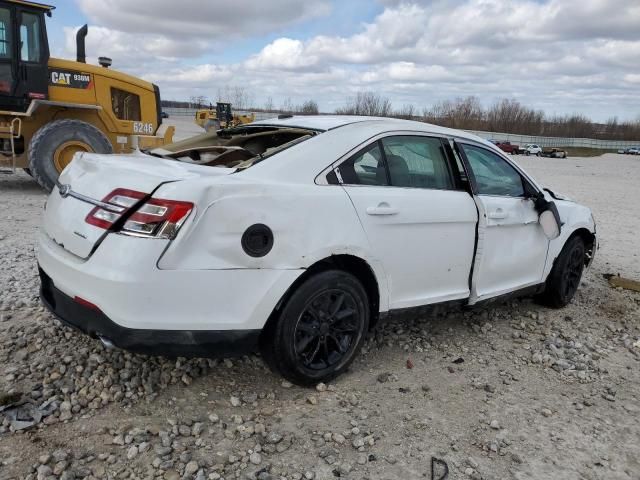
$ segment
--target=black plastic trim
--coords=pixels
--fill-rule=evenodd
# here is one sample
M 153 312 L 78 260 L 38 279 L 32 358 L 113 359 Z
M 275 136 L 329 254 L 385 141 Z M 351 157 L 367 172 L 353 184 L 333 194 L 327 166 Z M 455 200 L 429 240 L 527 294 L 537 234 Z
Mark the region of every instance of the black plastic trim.
M 154 136 L 156 134 L 162 123 L 162 111 L 160 91 L 159 87 L 155 84 L 152 84 L 153 86 L 156 104 L 157 126 L 156 131 L 154 132 Z
M 40 295 L 43 304 L 64 324 L 95 338 L 103 337 L 117 347 L 136 353 L 174 357 L 203 357 L 212 358 L 232 356 L 238 356 L 258 350 L 258 342 L 261 329 L 241 330 L 155 330 L 126 328 L 115 323 L 102 312 L 79 303 L 56 288 L 51 278 L 39 267 L 41 284 Z M 211 315 L 215 315 L 213 307 Z

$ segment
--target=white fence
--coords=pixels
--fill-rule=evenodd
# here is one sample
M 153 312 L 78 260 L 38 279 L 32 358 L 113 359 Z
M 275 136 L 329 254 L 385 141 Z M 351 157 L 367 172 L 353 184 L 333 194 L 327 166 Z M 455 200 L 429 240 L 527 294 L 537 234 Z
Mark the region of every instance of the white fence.
M 640 140 L 636 141 L 624 141 L 604 140 L 584 138 L 575 138 L 544 136 L 537 136 L 503 133 L 468 130 L 469 132 L 488 140 L 506 140 L 511 142 L 520 146 L 530 143 L 539 145 L 543 147 L 584 147 L 598 149 L 616 150 L 636 146 L 640 146 Z M 167 107 L 162 110 L 171 116 L 186 116 L 195 117 L 196 109 Z M 235 113 L 242 114 L 249 114 L 254 113 L 257 121 L 276 117 L 279 112 L 256 112 L 241 110 L 234 110 Z
M 503 140 L 522 146 L 529 143 L 536 144 L 543 147 L 584 147 L 598 149 L 616 150 L 640 145 L 640 141 L 626 141 L 604 140 L 584 138 L 550 137 L 552 136 L 536 136 L 479 131 L 473 131 L 469 130 L 469 132 L 477 135 L 484 139 Z

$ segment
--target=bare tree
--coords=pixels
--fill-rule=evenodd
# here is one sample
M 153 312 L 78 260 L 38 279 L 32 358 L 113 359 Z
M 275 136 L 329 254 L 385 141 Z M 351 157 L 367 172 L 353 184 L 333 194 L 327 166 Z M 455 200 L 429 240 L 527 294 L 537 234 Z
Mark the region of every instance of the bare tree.
M 266 101 L 264 106 L 264 110 L 268 112 L 273 111 L 274 109 L 274 105 L 273 98 L 270 96 L 269 96 Z
M 319 112 L 319 108 L 317 103 L 313 100 L 307 100 L 300 106 L 296 108 L 296 111 L 303 114 L 312 115 L 317 115 Z
M 370 116 L 383 116 L 381 117 L 391 116 L 392 112 L 392 106 L 389 99 L 373 92 L 357 92 L 355 98 L 350 98 L 347 102 L 346 106 L 336 109 L 337 114 Z
M 449 100 L 439 102 L 430 109 L 423 109 L 423 119 L 428 122 L 453 128 L 472 129 L 482 129 L 484 126 L 484 112 L 478 98 L 474 96 L 470 96 L 465 98 L 457 98 L 453 101 Z
M 194 95 L 190 97 L 189 104 L 189 108 L 202 108 L 208 101 L 207 97 L 202 95 L 196 96 Z
M 293 113 L 295 109 L 292 102 L 290 97 L 287 97 L 283 102 L 282 107 L 281 105 L 280 110 L 284 113 Z
M 412 104 L 405 104 L 401 109 L 396 112 L 395 112 L 394 116 L 399 118 L 411 120 L 415 117 L 416 117 L 416 113 L 415 108 Z

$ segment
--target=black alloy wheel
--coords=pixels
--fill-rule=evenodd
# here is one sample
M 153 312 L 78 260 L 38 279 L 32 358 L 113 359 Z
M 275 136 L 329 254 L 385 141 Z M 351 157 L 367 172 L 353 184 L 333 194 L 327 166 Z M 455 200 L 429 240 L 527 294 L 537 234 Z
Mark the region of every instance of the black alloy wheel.
M 581 237 L 577 236 L 573 236 L 567 241 L 558 257 L 556 259 L 553 267 L 547 278 L 544 292 L 539 296 L 539 300 L 544 304 L 551 307 L 558 308 L 566 306 L 573 298 L 580 284 L 585 264 L 585 244 Z
M 563 275 L 564 275 L 563 282 L 564 291 L 563 293 L 565 298 L 572 298 L 578 288 L 584 266 L 584 254 L 583 249 L 575 248 L 572 249 L 565 269 Z
M 339 289 L 330 289 L 322 292 L 311 298 L 300 315 L 295 329 L 294 340 L 295 353 L 304 367 L 313 370 L 322 370 L 330 367 L 341 361 L 357 340 L 358 335 L 364 324 L 364 319 L 352 294 L 345 290 Z
M 261 350 L 267 364 L 291 382 L 306 386 L 328 381 L 345 371 L 354 359 L 362 344 L 369 327 L 370 315 L 369 299 L 366 290 L 360 281 L 350 273 L 339 270 L 326 270 L 312 275 L 300 284 L 296 288 L 278 312 L 275 321 L 266 328 L 261 339 Z

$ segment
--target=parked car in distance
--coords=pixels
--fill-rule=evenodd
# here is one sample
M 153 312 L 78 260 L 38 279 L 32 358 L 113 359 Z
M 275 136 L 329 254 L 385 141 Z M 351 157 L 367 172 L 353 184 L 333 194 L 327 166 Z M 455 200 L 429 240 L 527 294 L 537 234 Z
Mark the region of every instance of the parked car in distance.
M 538 156 L 542 153 L 542 149 L 539 145 L 535 144 L 526 144 L 523 150 L 524 154 L 527 155 L 534 155 Z
M 556 158 L 567 158 L 567 152 L 561 148 L 557 148 L 553 147 L 554 148 L 544 148 L 541 153 L 541 156 L 545 157 Z
M 510 154 L 515 155 L 520 153 L 520 149 L 518 145 L 505 140 L 501 141 L 492 140 L 491 143 L 493 143 L 499 148 L 503 151 Z
M 631 146 L 633 147 L 628 147 L 619 149 L 618 148 L 617 153 L 622 154 L 629 154 L 634 155 L 640 154 L 640 146 Z
M 165 119 L 168 118 L 169 118 L 169 114 L 164 111 L 161 111 L 161 118 Z
M 46 204 L 43 227 L 39 235 L 38 260 L 43 304 L 65 323 L 101 340 L 106 345 L 149 354 L 199 356 L 238 354 L 259 347 L 269 366 L 291 381 L 306 386 L 329 380 L 345 370 L 357 354 L 369 330 L 384 316 L 409 309 L 454 305 L 472 307 L 516 294 L 532 294 L 551 307 L 564 307 L 576 294 L 583 271 L 591 263 L 597 247 L 595 222 L 589 209 L 543 188 L 497 147 L 469 133 L 414 121 L 367 117 L 290 115 L 231 128 L 216 136 L 199 136 L 151 152 L 126 155 L 78 154 L 62 173 Z

